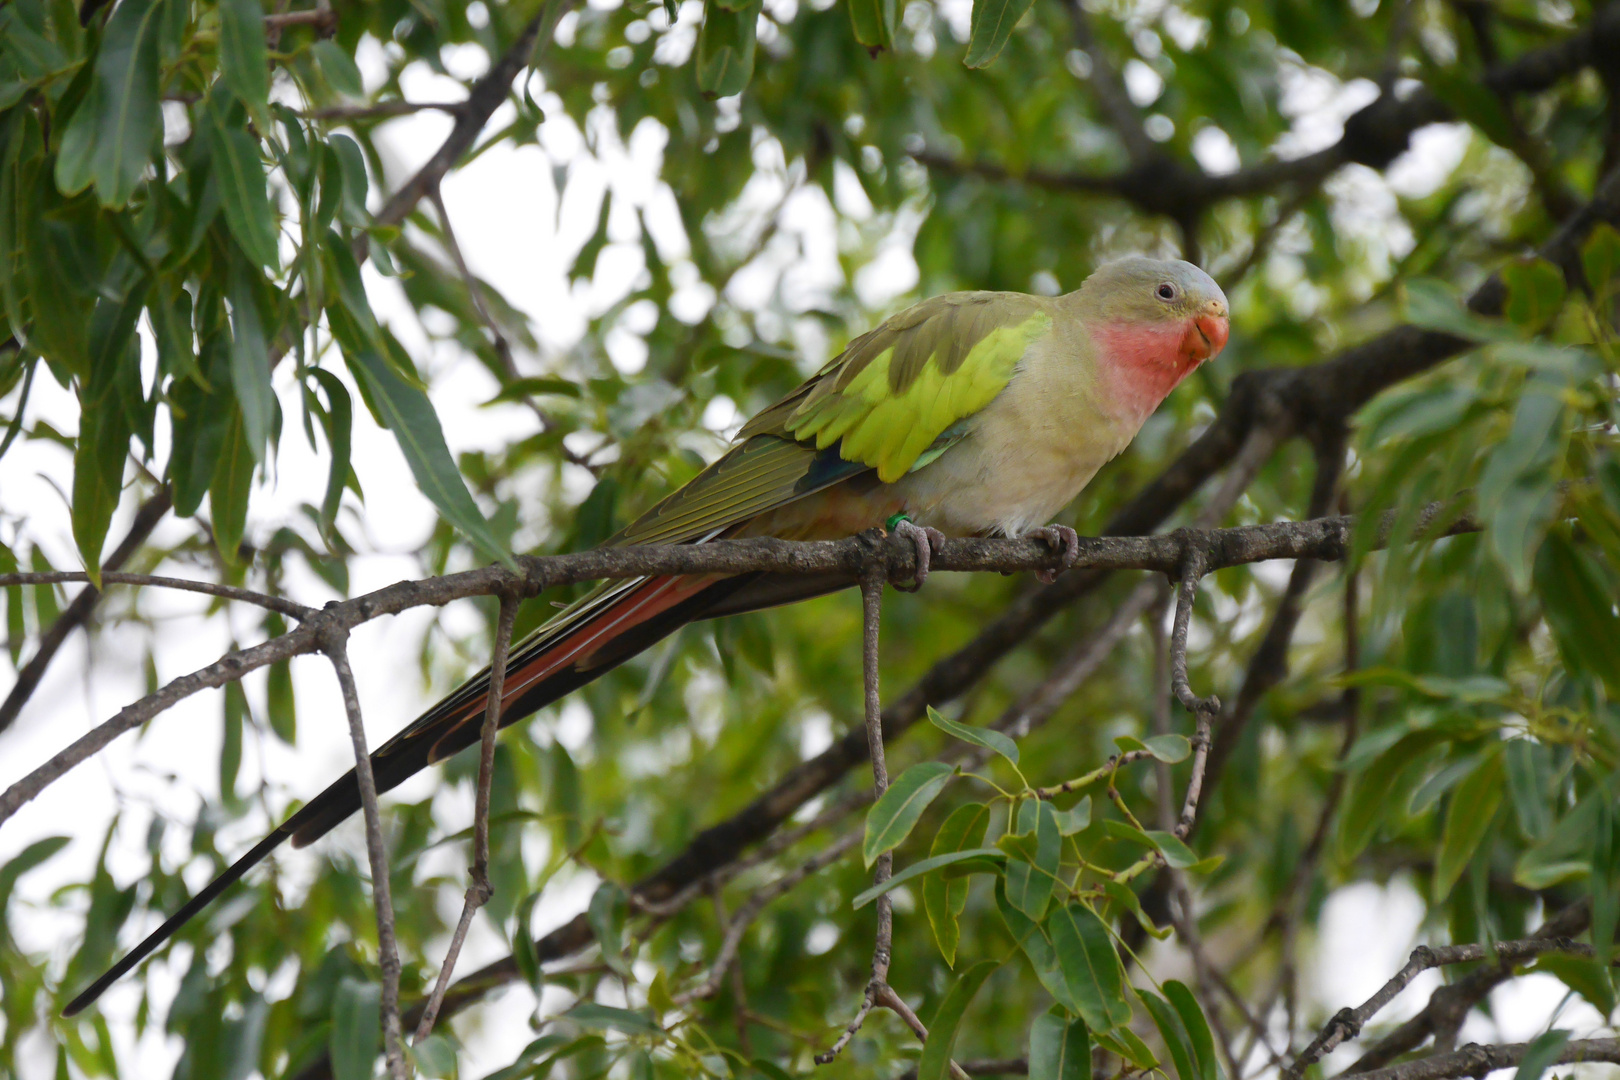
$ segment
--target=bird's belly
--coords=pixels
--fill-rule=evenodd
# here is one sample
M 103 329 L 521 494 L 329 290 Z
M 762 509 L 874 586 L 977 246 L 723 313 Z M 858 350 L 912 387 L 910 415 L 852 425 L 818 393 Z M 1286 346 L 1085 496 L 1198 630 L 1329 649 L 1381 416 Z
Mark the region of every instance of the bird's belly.
M 919 522 L 952 535 L 998 534 L 1016 536 L 1047 524 L 1129 440 L 1128 435 L 1088 439 L 1075 438 L 1072 430 L 1067 437 L 1010 439 L 966 439 L 930 465 L 898 482 L 907 513 Z

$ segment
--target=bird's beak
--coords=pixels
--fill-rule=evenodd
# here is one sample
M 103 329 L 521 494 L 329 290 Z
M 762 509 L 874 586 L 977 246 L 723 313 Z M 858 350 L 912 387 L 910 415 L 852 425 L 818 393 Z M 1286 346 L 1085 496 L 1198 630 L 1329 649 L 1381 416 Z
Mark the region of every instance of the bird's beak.
M 1229 332 L 1229 322 L 1226 305 L 1223 301 L 1212 299 L 1204 304 L 1192 320 L 1183 339 L 1183 352 L 1187 359 L 1200 363 L 1212 358 L 1220 352 L 1228 340 Z

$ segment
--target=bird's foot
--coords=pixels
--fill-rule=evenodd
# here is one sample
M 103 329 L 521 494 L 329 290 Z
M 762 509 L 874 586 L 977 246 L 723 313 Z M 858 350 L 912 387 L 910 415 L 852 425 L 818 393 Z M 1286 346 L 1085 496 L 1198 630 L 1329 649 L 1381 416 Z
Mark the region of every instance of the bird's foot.
M 1035 575 L 1041 583 L 1049 584 L 1055 581 L 1058 574 L 1071 568 L 1079 558 L 1079 536 L 1073 528 L 1063 525 L 1051 524 L 1039 529 L 1032 530 L 1028 535 L 1038 537 L 1061 555 L 1061 566 L 1056 569 L 1044 569 L 1035 571 Z
M 929 574 L 932 555 L 942 546 L 946 538 L 943 533 L 934 528 L 917 525 L 903 514 L 896 514 L 887 523 L 887 528 L 893 534 L 910 538 L 914 546 L 916 554 L 916 570 L 913 580 L 907 584 L 893 583 L 896 589 L 906 592 L 914 592 L 920 589 Z

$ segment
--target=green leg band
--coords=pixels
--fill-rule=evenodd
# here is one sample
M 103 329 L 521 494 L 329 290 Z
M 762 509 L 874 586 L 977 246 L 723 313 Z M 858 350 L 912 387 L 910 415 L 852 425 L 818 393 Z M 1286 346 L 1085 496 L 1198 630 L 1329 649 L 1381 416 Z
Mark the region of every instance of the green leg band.
M 885 520 L 885 527 L 886 531 L 893 532 L 897 525 L 902 522 L 912 522 L 912 519 L 906 513 L 896 513 Z

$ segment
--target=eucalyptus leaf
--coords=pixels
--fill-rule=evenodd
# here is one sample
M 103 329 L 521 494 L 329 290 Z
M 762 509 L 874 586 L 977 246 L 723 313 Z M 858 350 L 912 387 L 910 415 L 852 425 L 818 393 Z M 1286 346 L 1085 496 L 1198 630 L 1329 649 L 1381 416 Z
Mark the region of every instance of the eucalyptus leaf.
M 865 863 L 869 866 L 882 854 L 895 848 L 907 838 L 923 812 L 954 775 L 954 767 L 938 762 L 924 762 L 909 768 L 893 781 L 884 793 L 867 813 L 862 851 Z

